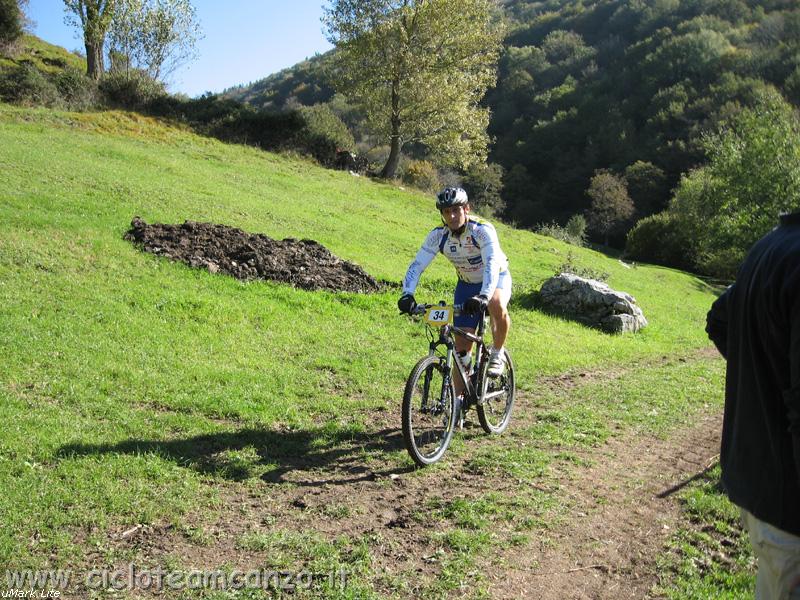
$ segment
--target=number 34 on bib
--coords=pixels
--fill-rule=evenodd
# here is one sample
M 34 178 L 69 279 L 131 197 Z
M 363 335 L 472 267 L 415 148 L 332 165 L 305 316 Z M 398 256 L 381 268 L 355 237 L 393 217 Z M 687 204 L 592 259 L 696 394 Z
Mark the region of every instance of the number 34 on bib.
M 432 306 L 426 311 L 424 320 L 429 325 L 436 327 L 441 327 L 452 322 L 453 310 L 451 306 Z

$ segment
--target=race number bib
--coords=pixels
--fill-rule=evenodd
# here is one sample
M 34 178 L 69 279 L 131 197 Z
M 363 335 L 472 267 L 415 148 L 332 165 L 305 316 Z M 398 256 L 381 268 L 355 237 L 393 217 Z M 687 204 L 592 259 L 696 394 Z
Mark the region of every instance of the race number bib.
M 425 322 L 429 325 L 437 327 L 441 327 L 448 324 L 452 321 L 453 311 L 452 307 L 448 306 L 432 306 L 425 312 Z

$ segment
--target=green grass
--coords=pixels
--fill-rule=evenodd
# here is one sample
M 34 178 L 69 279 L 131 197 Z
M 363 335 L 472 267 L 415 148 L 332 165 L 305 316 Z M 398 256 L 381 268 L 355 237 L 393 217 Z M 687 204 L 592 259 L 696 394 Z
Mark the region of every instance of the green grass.
M 24 34 L 16 43 L 14 50 L 9 57 L 0 55 L 0 69 L 12 67 L 29 61 L 40 71 L 47 73 L 56 73 L 62 71 L 66 68 L 71 68 L 86 72 L 86 59 L 68 51 L 62 47 L 50 44 L 35 36 Z
M 595 379 L 569 389 L 539 388 L 536 397 L 535 422 L 523 428 L 517 423 L 506 433 L 509 443 L 475 446 L 456 438 L 454 452 L 466 455 L 466 469 L 475 474 L 500 476 L 499 481 L 515 481 L 519 484 L 510 495 L 491 492 L 471 498 L 457 498 L 435 503 L 431 515 L 437 518 L 436 535 L 448 552 L 444 556 L 450 566 L 430 587 L 434 590 L 451 590 L 457 588 L 479 560 L 485 560 L 495 549 L 517 544 L 531 531 L 540 538 L 567 518 L 571 507 L 567 495 L 562 493 L 565 473 L 579 478 L 587 464 L 579 455 L 621 433 L 666 436 L 677 427 L 690 425 L 699 414 L 723 408 L 724 362 L 718 358 L 711 360 L 699 357 L 641 365 L 614 373 L 599 374 Z M 704 523 L 716 523 L 718 519 L 713 511 L 703 512 L 703 498 L 725 505 L 725 498 L 705 496 L 700 499 L 686 495 L 687 517 L 699 527 Z M 716 597 L 713 585 L 728 586 L 723 565 L 718 566 L 717 577 L 703 581 L 705 595 L 698 593 L 694 598 Z M 470 578 L 470 585 L 480 590 L 480 576 Z M 452 575 L 456 565 L 460 566 L 460 579 Z M 672 568 L 662 564 L 662 572 Z
M 739 509 L 729 501 L 719 486 L 720 470 L 718 465 L 680 494 L 681 504 L 690 523 L 671 538 L 669 551 L 659 559 L 661 580 L 655 591 L 670 599 L 692 599 L 703 600 L 711 597 L 723 599 L 739 599 L 752 598 L 755 590 L 755 566 L 749 539 L 740 522 Z
M 529 483 L 546 476 L 549 466 L 556 460 L 581 465 L 581 460 L 572 451 L 600 446 L 610 436 L 623 432 L 636 432 L 664 436 L 677 426 L 691 424 L 698 413 L 722 409 L 724 382 L 724 360 L 695 358 L 660 364 L 642 364 L 614 375 L 608 374 L 567 390 L 541 388 L 536 392 L 535 422 L 527 427 L 513 427 L 507 435 L 515 440 L 513 444 L 488 446 L 470 454 L 467 465 L 475 473 L 500 472 L 521 482 Z
M 0 412 L 5 428 L 0 444 L 0 522 L 0 562 L 20 568 L 82 562 L 87 552 L 82 540 L 142 523 L 168 522 L 188 531 L 182 517 L 191 509 L 214 509 L 218 502 L 216 483 L 274 480 L 300 456 L 335 462 L 344 451 L 372 464 L 409 465 L 407 456 L 374 437 L 370 424 L 379 410 L 396 416 L 405 376 L 427 346 L 422 326 L 396 315 L 397 288 L 373 295 L 303 291 L 268 282 L 245 283 L 144 254 L 122 238 L 134 214 L 149 222 L 212 221 L 275 237 L 312 238 L 390 284 L 398 283 L 427 231 L 438 223 L 430 197 L 343 173 L 321 169 L 307 161 L 198 137 L 181 128 L 132 114 L 113 112 L 80 114 L 0 106 Z M 498 224 L 499 237 L 510 259 L 515 288 L 510 342 L 520 388 L 535 395 L 538 421 L 513 435 L 527 444 L 511 451 L 494 447 L 473 457 L 473 468 L 504 469 L 523 482 L 543 477 L 554 457 L 549 452 L 599 444 L 618 427 L 666 430 L 692 413 L 721 381 L 719 363 L 702 361 L 663 365 L 618 382 L 582 385 L 569 398 L 537 386 L 537 378 L 567 372 L 613 370 L 694 352 L 708 345 L 702 325 L 714 291 L 692 275 L 644 265 L 630 268 L 601 254 Z M 610 273 L 609 285 L 635 295 L 651 325 L 638 335 L 613 336 L 531 309 L 533 293 L 571 254 L 576 265 Z M 417 299 L 427 302 L 449 297 L 455 280 L 451 267 L 440 257 L 425 274 Z M 455 522 L 455 533 L 441 542 L 454 552 L 466 553 L 481 532 Z M 458 436 L 453 452 L 461 453 L 470 436 Z M 470 518 L 496 520 L 502 517 L 477 512 Z M 518 537 L 524 526 L 508 523 Z

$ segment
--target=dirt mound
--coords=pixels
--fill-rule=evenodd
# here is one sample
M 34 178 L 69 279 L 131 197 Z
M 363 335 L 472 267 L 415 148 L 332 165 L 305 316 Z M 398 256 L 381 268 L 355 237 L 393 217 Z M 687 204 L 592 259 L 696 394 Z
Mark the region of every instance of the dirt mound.
M 242 280 L 264 279 L 286 283 L 302 289 L 359 292 L 377 292 L 381 286 L 357 265 L 338 258 L 316 241 L 287 238 L 281 241 L 274 240 L 263 234 L 250 234 L 240 229 L 223 225 L 186 221 L 181 225 L 159 224 L 148 225 L 138 217 L 134 217 L 125 239 L 141 245 L 144 251 L 168 257 L 197 268 L 207 268 L 211 273 L 223 272 Z

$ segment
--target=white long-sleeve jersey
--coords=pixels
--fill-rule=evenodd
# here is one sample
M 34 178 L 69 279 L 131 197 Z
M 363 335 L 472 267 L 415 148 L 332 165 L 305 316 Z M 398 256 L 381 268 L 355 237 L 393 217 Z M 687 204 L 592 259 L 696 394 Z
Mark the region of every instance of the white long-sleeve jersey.
M 455 267 L 459 279 L 468 283 L 482 283 L 480 294 L 491 299 L 498 282 L 500 274 L 508 269 L 508 259 L 501 249 L 495 227 L 484 221 L 470 216 L 461 235 L 457 236 L 445 226 L 435 228 L 428 235 L 406 273 L 403 283 L 403 294 L 413 294 L 423 272 L 439 252 L 448 258 Z

